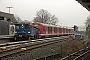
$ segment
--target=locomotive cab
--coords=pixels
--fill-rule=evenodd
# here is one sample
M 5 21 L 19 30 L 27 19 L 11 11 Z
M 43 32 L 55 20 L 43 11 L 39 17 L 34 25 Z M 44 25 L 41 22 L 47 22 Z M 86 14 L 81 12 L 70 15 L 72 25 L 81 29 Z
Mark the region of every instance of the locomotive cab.
M 36 33 L 36 29 L 33 25 L 27 24 L 15 24 L 15 31 L 14 40 L 22 40 L 20 39 L 25 40 L 30 40 L 31 37 L 35 37 L 34 36 Z

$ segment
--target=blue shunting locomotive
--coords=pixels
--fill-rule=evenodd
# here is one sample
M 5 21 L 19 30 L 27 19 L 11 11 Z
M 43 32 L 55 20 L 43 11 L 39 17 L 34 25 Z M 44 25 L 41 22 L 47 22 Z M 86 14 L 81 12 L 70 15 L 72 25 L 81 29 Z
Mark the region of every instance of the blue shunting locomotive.
M 32 25 L 31 25 L 28 23 L 18 23 L 20 24 L 15 24 L 15 31 L 14 40 L 30 40 L 32 36 L 32 39 L 36 33 L 36 28 Z

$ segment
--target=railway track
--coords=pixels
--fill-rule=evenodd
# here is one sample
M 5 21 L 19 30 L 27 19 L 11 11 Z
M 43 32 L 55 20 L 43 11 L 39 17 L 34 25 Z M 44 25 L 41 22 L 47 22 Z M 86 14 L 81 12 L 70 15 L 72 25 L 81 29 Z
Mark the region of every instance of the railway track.
M 5 44 L 0 44 L 0 59 L 6 58 L 13 55 L 20 53 L 24 51 L 28 51 L 29 49 L 29 51 L 35 49 L 45 46 L 56 43 L 60 42 L 65 41 L 69 38 L 66 37 L 55 37 L 51 38 L 39 39 L 38 39 L 30 41 L 26 41 L 12 42 L 7 44 L 3 43 Z
M 86 60 L 89 55 L 90 57 L 90 48 L 86 47 L 85 49 L 82 49 L 76 52 L 65 57 L 60 60 Z

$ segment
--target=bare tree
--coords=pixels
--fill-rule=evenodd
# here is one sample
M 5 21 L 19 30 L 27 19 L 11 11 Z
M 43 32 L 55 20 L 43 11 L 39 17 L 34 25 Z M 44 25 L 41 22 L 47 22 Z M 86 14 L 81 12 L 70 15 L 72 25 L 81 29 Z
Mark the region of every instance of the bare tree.
M 58 22 L 58 18 L 54 15 L 52 16 L 51 17 L 50 24 L 54 24 L 54 25 Z
M 90 29 L 90 16 L 88 17 L 87 18 L 87 19 L 85 23 L 86 27 L 86 30 L 89 31 Z
M 56 18 L 54 14 L 53 17 L 47 10 L 41 9 L 42 10 L 38 11 L 37 10 L 36 17 L 35 16 L 33 21 L 35 22 L 39 22 L 47 24 L 56 24 L 58 20 L 57 16 Z
M 90 16 L 88 17 L 87 18 L 86 23 L 85 21 L 86 26 L 90 25 Z

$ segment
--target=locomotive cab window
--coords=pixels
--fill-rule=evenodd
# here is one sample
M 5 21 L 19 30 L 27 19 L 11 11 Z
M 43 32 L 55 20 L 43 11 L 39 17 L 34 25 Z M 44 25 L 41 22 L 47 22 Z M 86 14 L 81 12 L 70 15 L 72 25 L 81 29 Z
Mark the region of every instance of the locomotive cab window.
M 15 26 L 16 29 L 19 29 L 19 26 Z
M 25 26 L 26 29 L 29 29 L 30 27 L 27 23 Z
M 19 25 L 15 25 L 15 30 L 19 29 L 20 28 Z

